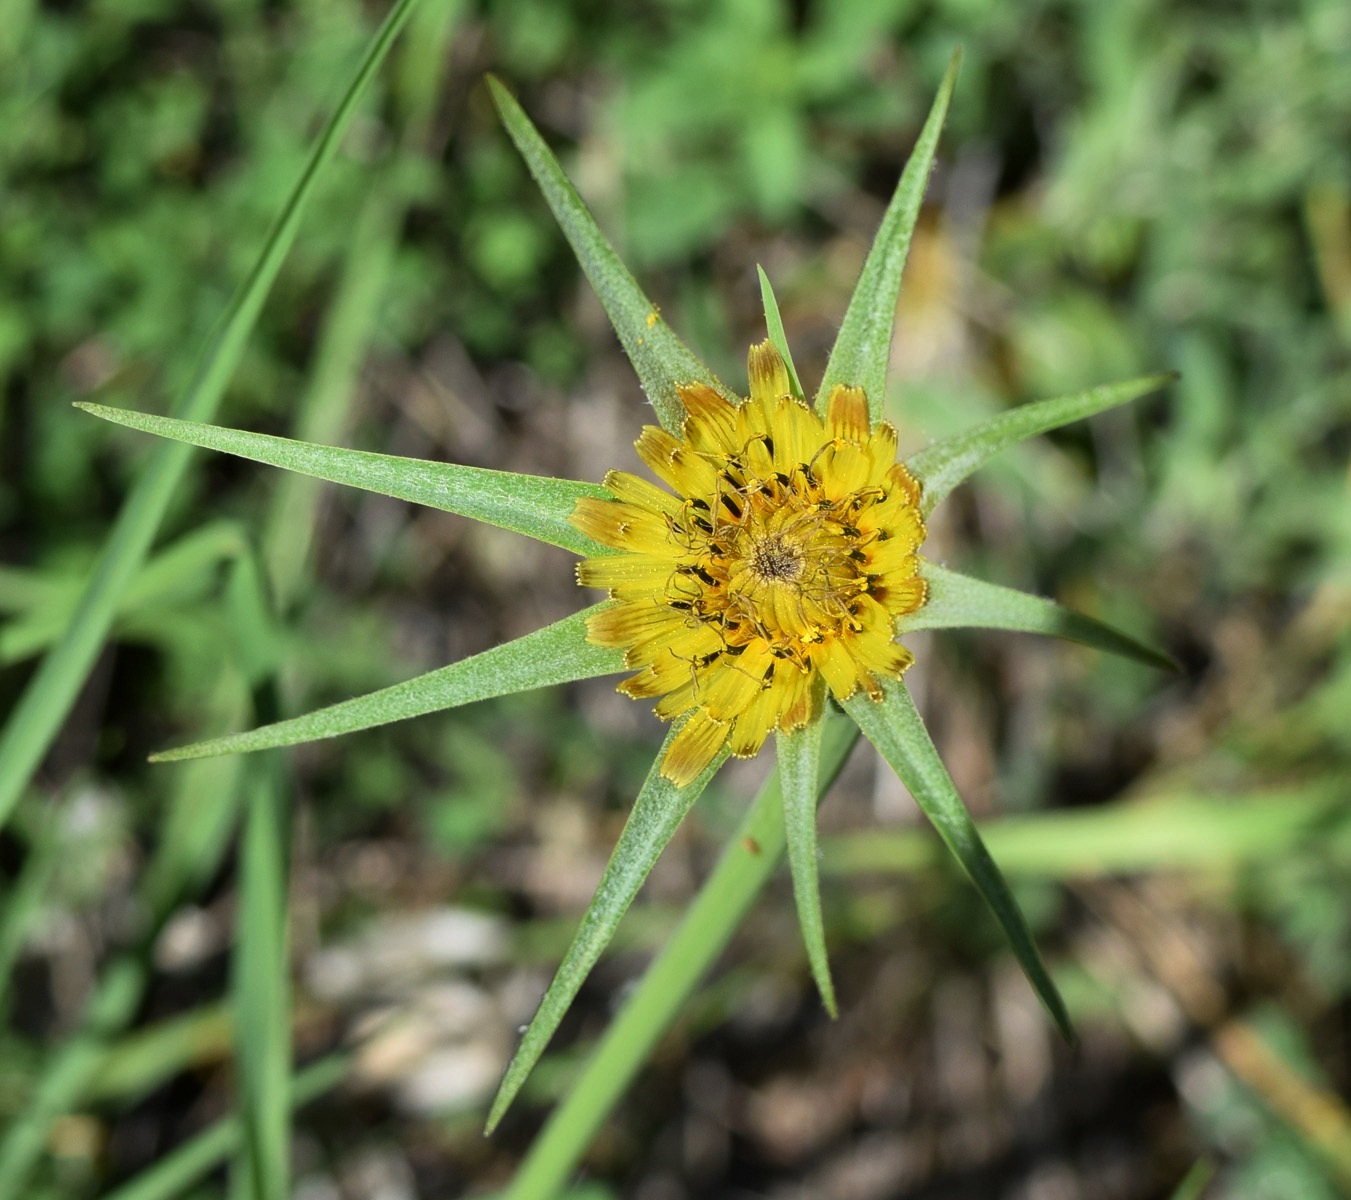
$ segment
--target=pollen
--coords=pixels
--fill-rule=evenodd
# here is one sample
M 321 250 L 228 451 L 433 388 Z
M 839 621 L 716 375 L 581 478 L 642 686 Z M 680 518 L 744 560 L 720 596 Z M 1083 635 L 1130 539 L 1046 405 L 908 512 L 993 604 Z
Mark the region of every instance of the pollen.
M 861 690 L 880 700 L 883 680 L 898 678 L 913 658 L 896 640 L 896 621 L 926 601 L 917 552 L 925 537 L 918 482 L 896 459 L 896 430 L 885 422 L 871 428 L 862 390 L 838 385 L 829 398 L 824 420 L 791 394 L 785 363 L 770 342 L 750 349 L 750 398 L 736 405 L 700 383 L 678 389 L 686 414 L 680 437 L 647 426 L 636 444 L 643 461 L 671 491 L 624 472 L 611 472 L 604 481 L 612 499 L 582 499 L 575 508 L 572 524 L 614 553 L 586 559 L 578 567 L 579 583 L 608 591 L 611 601 L 587 625 L 594 644 L 625 649 L 625 663 L 637 672 L 619 686 L 630 697 L 655 699 L 659 717 L 683 721 L 662 762 L 662 775 L 682 786 L 696 779 L 725 747 L 738 757 L 755 755 L 773 730 L 793 731 L 820 717 L 826 690 L 842 701 Z

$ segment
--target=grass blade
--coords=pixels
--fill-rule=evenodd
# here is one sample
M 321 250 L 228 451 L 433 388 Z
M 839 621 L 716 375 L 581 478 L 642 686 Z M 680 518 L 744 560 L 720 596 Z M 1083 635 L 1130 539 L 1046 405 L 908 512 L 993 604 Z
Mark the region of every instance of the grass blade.
M 76 1030 L 55 1049 L 22 1113 L 5 1129 L 0 1146 L 0 1197 L 23 1196 L 28 1176 L 46 1146 L 54 1121 L 83 1103 L 90 1086 L 106 1060 L 109 1042 L 133 1020 L 141 1003 L 149 977 L 149 955 L 154 933 L 174 908 L 187 887 L 211 875 L 218 868 L 238 798 L 238 772 L 234 763 L 199 763 L 180 769 L 168 829 L 140 889 L 140 898 L 150 918 L 148 935 L 139 950 L 119 955 L 103 969 Z
M 248 811 L 241 846 L 239 923 L 233 964 L 232 985 L 239 1094 L 237 1100 L 244 1135 L 235 1166 L 249 1182 L 245 1192 L 257 1200 L 286 1200 L 290 1193 L 289 1182 L 291 1045 L 290 1040 L 290 995 L 286 929 L 286 839 L 280 763 L 275 755 L 257 761 L 249 775 Z
M 443 66 L 449 46 L 464 16 L 462 0 L 443 1 L 417 10 L 391 67 L 391 96 L 398 120 L 398 155 L 370 172 L 373 187 L 352 227 L 350 241 L 334 297 L 325 314 L 308 377 L 289 430 L 307 442 L 336 443 L 344 437 L 363 364 L 379 322 L 379 312 L 395 262 L 410 201 L 415 200 L 423 170 L 430 162 L 431 124 L 443 92 Z M 305 574 L 322 489 L 317 481 L 289 474 L 278 481 L 265 519 L 262 544 L 267 576 L 280 612 L 286 612 L 298 597 Z
M 588 974 L 599 958 L 657 860 L 689 810 L 728 755 L 721 753 L 694 782 L 680 789 L 659 774 L 664 748 L 649 772 L 581 924 L 505 1073 L 486 1122 L 489 1133 L 500 1121 L 547 1046 Z M 666 738 L 668 744 L 677 731 L 674 727 Z
M 1128 799 L 1098 807 L 1048 811 L 1000 819 L 985 826 L 982 838 L 1008 878 L 1073 880 L 1128 873 L 1226 871 L 1238 864 L 1265 862 L 1326 841 L 1328 824 L 1344 800 L 1347 783 L 1337 779 L 1332 783 L 1248 792 L 1212 794 L 1167 790 L 1140 800 Z M 881 872 L 909 875 L 933 865 L 940 851 L 923 829 L 904 829 L 845 834 L 827 839 L 822 846 L 824 871 L 839 875 Z
M 0 734 L 0 827 L 5 823 L 69 711 L 111 628 L 120 600 L 147 555 L 171 497 L 188 466 L 189 452 L 181 446 L 160 447 L 134 486 L 116 520 L 68 628 L 59 643 L 44 657 Z M 209 420 L 214 414 L 297 230 L 320 173 L 332 158 L 369 83 L 417 0 L 397 0 L 369 45 L 349 85 L 315 145 L 252 270 L 233 297 L 212 340 L 205 349 L 181 407 L 181 415 L 192 420 Z
M 768 335 L 771 341 L 782 357 L 786 366 L 794 395 L 801 400 L 805 395 L 793 362 L 777 301 L 770 282 L 763 268 L 757 264 L 757 269 Z
M 169 1200 L 182 1195 L 239 1149 L 244 1137 L 243 1123 L 236 1114 L 216 1122 L 184 1144 L 169 1152 L 132 1179 L 105 1196 L 103 1200 Z M 350 1056 L 337 1054 L 315 1063 L 295 1076 L 288 1089 L 288 1098 L 294 1110 L 336 1087 L 345 1077 L 350 1067 Z
M 242 531 L 235 522 L 221 521 L 198 528 L 176 540 L 144 564 L 122 596 L 117 608 L 116 626 L 120 636 L 126 636 L 130 627 L 141 624 L 154 609 L 201 594 L 213 581 L 220 561 L 238 557 L 246 547 Z M 76 578 L 15 573 L 0 584 L 19 584 L 9 590 L 10 598 L 27 601 L 24 614 L 0 627 L 0 665 L 36 655 L 59 640 L 79 600 L 82 580 Z M 148 619 L 158 623 L 158 613 Z
M 991 628 L 1048 635 L 1068 640 L 1131 659 L 1162 670 L 1176 671 L 1180 669 L 1172 657 L 1102 622 L 1066 608 L 1049 599 L 975 579 L 926 561 L 919 572 L 928 584 L 929 590 L 925 605 L 899 622 L 902 633 L 926 629 L 957 628 Z
M 501 82 L 490 76 L 487 82 L 505 128 L 527 164 L 589 281 L 593 286 L 662 426 L 678 436 L 685 416 L 676 391 L 676 384 L 702 382 L 716 389 L 732 402 L 736 400 L 665 322 L 599 228 L 591 214 L 529 118 Z
M 324 739 L 515 692 L 624 670 L 622 651 L 594 646 L 586 640 L 586 620 L 599 606 L 593 607 L 487 651 L 395 685 L 294 718 L 155 754 L 151 761 L 164 762 L 262 750 Z
M 1167 372 L 1097 387 L 1069 395 L 1022 405 L 963 432 L 933 444 L 913 456 L 906 464 L 923 483 L 922 508 L 926 517 L 951 491 L 997 453 L 1032 437 L 1135 400 L 1178 379 L 1176 372 Z
M 793 733 L 779 732 L 776 737 L 777 763 L 783 801 L 787 848 L 799 921 L 812 972 L 825 1007 L 832 1017 L 838 1017 L 838 1008 L 829 969 L 820 897 L 817 852 L 817 821 L 819 761 L 823 722 L 818 720 Z
M 876 703 L 860 693 L 845 703 L 845 709 L 902 780 L 950 850 L 976 886 L 998 920 L 1023 971 L 1066 1039 L 1072 1043 L 1076 1040 L 1065 1006 L 1043 962 L 1020 910 L 956 790 L 904 684 L 892 684 L 883 700 Z
M 291 439 L 83 403 L 76 406 L 111 422 L 195 446 L 220 451 L 290 471 L 466 516 L 584 555 L 613 553 L 580 533 L 567 521 L 577 498 L 610 496 L 598 485 L 317 445 Z
M 863 387 L 868 400 L 871 421 L 876 422 L 882 414 L 888 363 L 902 276 L 913 234 L 932 169 L 940 135 L 959 69 L 961 50 L 954 53 L 914 149 L 904 169 L 872 245 L 831 352 L 815 404 L 822 413 L 836 384 Z
M 571 1090 L 534 1141 L 510 1186 L 499 1200 L 551 1200 L 567 1182 L 604 1119 L 636 1075 L 706 973 L 725 948 L 759 892 L 771 878 L 785 847 L 783 805 L 776 774 L 766 783 L 708 879 L 681 922 L 608 1029 Z M 853 723 L 838 716 L 827 718 L 822 747 L 819 792 L 823 792 L 838 773 L 858 735 Z

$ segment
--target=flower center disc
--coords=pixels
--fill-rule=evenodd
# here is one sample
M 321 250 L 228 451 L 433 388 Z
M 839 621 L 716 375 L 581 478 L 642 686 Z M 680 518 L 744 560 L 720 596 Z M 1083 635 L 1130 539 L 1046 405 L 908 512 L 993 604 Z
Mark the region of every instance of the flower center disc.
M 750 557 L 750 570 L 766 582 L 795 582 L 802 576 L 805 563 L 804 555 L 800 547 L 787 543 L 782 538 L 770 536 L 755 542 Z

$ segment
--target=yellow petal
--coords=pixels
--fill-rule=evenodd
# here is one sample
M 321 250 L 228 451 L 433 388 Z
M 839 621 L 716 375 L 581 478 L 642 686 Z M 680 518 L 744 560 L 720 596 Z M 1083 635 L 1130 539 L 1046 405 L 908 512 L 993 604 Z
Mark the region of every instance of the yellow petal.
M 729 731 L 728 723 L 715 720 L 701 707 L 693 712 L 671 742 L 662 763 L 661 774 L 681 788 L 694 781 L 713 760 L 726 742 Z
M 730 738 L 729 747 L 734 756 L 745 758 L 754 756 L 761 748 L 777 722 L 779 713 L 778 703 L 781 698 L 772 687 L 764 687 L 735 719 Z
M 687 497 L 706 497 L 713 494 L 718 484 L 718 473 L 710 463 L 664 430 L 654 426 L 645 426 L 635 444 L 640 457 L 659 477 L 681 495 Z
M 639 598 L 649 595 L 664 596 L 667 582 L 675 571 L 673 561 L 640 554 L 625 553 L 613 556 L 587 559 L 577 565 L 577 579 L 582 586 L 609 590 L 618 589 Z
M 680 512 L 682 500 L 657 487 L 647 480 L 627 472 L 612 470 L 605 476 L 604 485 L 616 498 L 657 512 L 674 516 Z
M 789 476 L 799 465 L 808 465 L 822 443 L 822 426 L 816 414 L 804 404 L 789 396 L 783 396 L 777 402 L 772 423 L 773 457 L 775 470 Z
M 703 384 L 677 385 L 677 392 L 687 415 L 682 434 L 695 451 L 714 451 L 731 452 L 735 450 L 736 408 L 711 388 Z
M 862 388 L 835 385 L 828 402 L 826 424 L 826 432 L 828 436 L 861 445 L 869 440 L 870 429 L 866 397 Z
M 735 659 L 723 657 L 705 673 L 701 674 L 697 687 L 699 698 L 704 708 L 716 719 L 730 721 L 749 704 L 761 689 L 760 679 L 742 669 Z
M 610 604 L 587 620 L 587 640 L 596 645 L 614 647 L 625 647 L 659 636 L 669 636 L 679 631 L 687 618 L 682 614 L 666 607 L 642 602 L 620 602 Z
M 774 403 L 782 396 L 791 394 L 791 387 L 786 366 L 779 352 L 768 339 L 751 347 L 748 356 L 748 372 L 752 402 L 763 407 L 768 412 L 772 412 Z
M 850 443 L 843 443 L 820 457 L 815 473 L 820 480 L 823 494 L 829 500 L 835 501 L 845 498 L 867 486 L 869 461 L 862 449 Z
M 601 544 L 618 549 L 636 551 L 652 554 L 677 553 L 679 548 L 672 542 L 672 531 L 661 515 L 629 503 L 585 497 L 577 500 L 569 522 L 577 529 Z

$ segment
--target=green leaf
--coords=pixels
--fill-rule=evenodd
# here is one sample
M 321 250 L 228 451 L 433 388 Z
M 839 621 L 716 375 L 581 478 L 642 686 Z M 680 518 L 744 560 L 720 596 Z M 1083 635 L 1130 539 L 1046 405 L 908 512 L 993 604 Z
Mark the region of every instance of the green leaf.
M 417 503 L 492 524 L 583 555 L 614 553 L 574 529 L 568 520 L 576 500 L 584 496 L 607 498 L 610 493 L 596 485 L 319 445 L 217 426 L 200 424 L 81 402 L 75 406 L 109 421 L 163 437 L 230 454 L 305 475 Z
M 1167 372 L 1098 387 L 1065 396 L 1023 405 L 993 418 L 973 428 L 935 443 L 914 455 L 906 464 L 923 484 L 922 509 L 926 516 L 957 486 L 997 453 L 1027 439 L 1139 398 L 1178 379 L 1176 372 Z
M 733 402 L 737 400 L 670 328 L 618 256 L 531 121 L 500 81 L 490 76 L 487 82 L 504 125 L 529 168 L 587 277 L 594 288 L 662 426 L 678 437 L 685 418 L 675 385 L 703 382 Z
M 757 264 L 757 269 L 769 338 L 782 357 L 788 372 L 793 393 L 799 400 L 804 399 L 805 394 L 794 365 L 779 309 L 771 284 L 763 268 Z
M 932 169 L 940 135 L 959 69 L 961 50 L 954 53 L 927 118 L 873 242 L 834 345 L 815 402 L 822 414 L 835 385 L 858 386 L 866 392 L 871 420 L 876 422 L 882 414 L 888 363 L 902 276 L 913 234 Z
M 105 1195 L 104 1200 L 172 1200 L 185 1194 L 240 1147 L 244 1136 L 243 1124 L 238 1116 L 232 1115 L 221 1118 L 181 1145 L 157 1158 L 155 1162 L 130 1180 Z M 316 1062 L 295 1076 L 286 1091 L 293 1109 L 299 1107 L 335 1088 L 346 1076 L 350 1068 L 350 1057 L 344 1054 L 335 1054 Z
M 615 933 L 616 928 L 687 812 L 728 756 L 724 750 L 693 783 L 681 788 L 662 776 L 659 768 L 667 746 L 679 730 L 673 727 L 640 792 L 581 925 L 507 1069 L 487 1119 L 487 1132 L 495 1128 L 539 1059 L 586 978 Z
M 121 597 L 117 611 L 119 635 L 125 636 L 148 625 L 153 631 L 162 621 L 160 608 L 201 594 L 214 580 L 220 561 L 240 556 L 246 545 L 241 528 L 235 522 L 219 521 L 189 532 L 144 564 Z M 0 627 L 0 664 L 18 661 L 37 653 L 59 640 L 81 596 L 83 577 L 14 571 L 0 572 L 0 609 L 21 608 L 24 615 Z
M 927 629 L 960 628 L 990 628 L 1051 635 L 1135 660 L 1156 668 L 1173 671 L 1181 669 L 1171 657 L 1100 621 L 1061 606 L 1054 601 L 966 576 L 924 560 L 919 571 L 928 584 L 928 595 L 923 606 L 897 623 L 901 634 Z
M 502 1200 L 550 1200 L 566 1183 L 607 1115 L 644 1064 L 661 1037 L 677 1019 L 702 978 L 725 949 L 754 900 L 776 870 L 785 842 L 782 800 L 776 774 L 767 781 L 680 924 L 606 1031 L 572 1088 L 530 1147 Z M 823 793 L 838 773 L 859 734 L 854 724 L 838 714 L 826 716 L 818 793 Z
M 830 974 L 820 899 L 817 852 L 817 818 L 819 761 L 823 721 L 817 720 L 799 731 L 777 734 L 777 759 L 783 803 L 788 854 L 799 920 L 810 965 L 824 1005 L 832 1018 L 839 1015 Z
M 894 769 L 990 907 L 999 922 L 1022 969 L 1064 1036 L 1073 1044 L 1075 1037 L 1065 1006 L 1043 962 L 1024 919 L 995 862 L 989 854 L 944 765 L 904 684 L 887 685 L 885 699 L 876 703 L 860 692 L 845 703 L 845 710 Z
M 1069 880 L 1133 873 L 1227 871 L 1239 864 L 1276 860 L 1322 840 L 1346 794 L 1347 780 L 1333 776 L 1327 781 L 1282 788 L 1212 794 L 1170 787 L 1141 799 L 1131 798 L 1101 806 L 1051 810 L 1002 818 L 985 826 L 984 840 L 1008 877 Z M 905 829 L 838 835 L 823 842 L 823 870 L 836 875 L 883 871 L 911 875 L 933 863 L 936 847 L 924 831 Z
M 150 761 L 163 762 L 261 750 L 329 738 L 512 693 L 624 670 L 623 651 L 595 646 L 586 640 L 585 620 L 602 606 L 593 607 L 512 641 L 398 684 L 285 721 L 155 754 Z
M 289 969 L 286 932 L 286 822 L 279 763 L 273 755 L 251 763 L 247 818 L 241 842 L 239 928 L 234 950 L 232 976 L 238 1094 L 237 1098 L 245 1135 L 235 1165 L 247 1181 L 246 1194 L 259 1200 L 284 1200 L 289 1195 L 290 1103 L 291 1062 Z
M 190 456 L 186 448 L 162 447 L 142 472 L 118 515 L 67 631 L 34 673 L 0 734 L 0 827 L 4 824 L 72 706 L 111 628 L 121 599 L 148 552 L 172 496 L 186 470 Z M 370 82 L 417 0 L 397 0 L 370 43 L 337 107 L 317 141 L 250 274 L 235 292 L 215 334 L 204 349 L 181 409 L 184 418 L 210 421 L 238 364 L 259 313 L 298 230 L 300 222 L 321 173 L 335 153 Z

